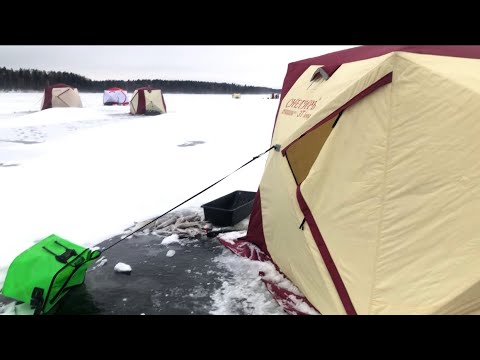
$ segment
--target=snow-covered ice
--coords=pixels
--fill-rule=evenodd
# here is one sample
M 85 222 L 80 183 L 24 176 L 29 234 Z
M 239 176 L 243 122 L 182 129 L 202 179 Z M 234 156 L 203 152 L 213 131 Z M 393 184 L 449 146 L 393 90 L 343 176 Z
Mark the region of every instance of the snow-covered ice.
M 0 302 L 0 315 L 15 315 L 15 302 L 11 302 L 11 303 L 4 305 L 3 306 Z
M 38 111 L 42 93 L 0 93 L 0 217 L 2 225 L 2 236 L 0 240 L 0 289 L 4 280 L 8 266 L 17 255 L 37 242 L 53 233 L 82 246 L 93 247 L 102 241 L 122 233 L 135 223 L 156 217 L 218 180 L 258 154 L 269 148 L 273 124 L 279 100 L 267 100 L 267 95 L 245 95 L 239 100 L 232 100 L 231 95 L 200 95 L 164 94 L 169 113 L 157 116 L 130 116 L 128 106 L 103 106 L 101 93 L 94 94 L 80 93 L 85 108 L 58 108 Z M 201 211 L 200 205 L 236 190 L 256 191 L 262 175 L 267 154 L 177 209 Z M 269 304 L 274 299 L 260 298 L 254 313 L 269 312 Z M 257 282 L 252 279 L 239 285 L 257 289 Z M 234 261 L 243 261 L 231 254 L 222 256 L 223 261 L 229 257 Z M 164 245 L 173 244 L 176 238 L 164 239 Z M 250 265 L 252 273 L 259 274 L 256 265 Z M 217 312 L 227 311 L 221 308 L 219 294 Z M 251 296 L 261 296 L 254 289 Z M 243 264 L 247 274 L 249 265 Z
M 233 273 L 233 279 L 225 279 L 221 288 L 216 291 L 212 296 L 214 302 L 211 314 L 231 315 L 247 313 L 248 314 L 258 314 L 285 315 L 283 310 L 269 293 L 265 291 L 265 286 L 259 273 L 264 273 L 263 279 L 272 282 L 277 286 L 298 295 L 302 295 L 297 287 L 276 270 L 275 266 L 270 262 L 255 261 L 234 255 L 229 250 L 224 249 L 223 254 L 215 259 L 219 268 L 229 270 L 228 273 Z M 305 302 L 291 295 L 289 297 L 295 308 L 295 309 L 305 314 L 318 315 L 318 312 Z M 234 238 L 232 234 L 231 239 Z
M 225 278 L 221 288 L 216 291 L 212 296 L 214 303 L 210 314 L 225 315 L 248 314 L 257 315 L 261 314 L 278 315 L 286 314 L 266 289 L 259 275 L 259 271 L 269 271 L 271 264 L 264 262 L 254 261 L 234 255 L 229 250 L 225 249 L 221 255 L 216 260 L 220 269 L 225 269 L 234 274 L 232 279 Z
M 179 243 L 179 236 L 177 234 L 173 234 L 169 236 L 164 238 L 161 243 L 163 245 L 168 245 L 174 243 Z
M 131 266 L 127 264 L 120 262 L 115 265 L 114 270 L 115 272 L 124 273 L 130 273 L 132 270 Z
M 96 261 L 94 266 L 92 266 L 91 270 L 94 270 L 97 268 L 104 266 L 108 261 L 108 259 L 103 256 L 101 258 Z M 90 270 L 86 270 L 89 271 L 91 271 Z
M 230 95 L 198 95 L 164 94 L 169 113 L 157 116 L 130 116 L 128 106 L 102 106 L 102 94 L 81 94 L 85 108 L 56 108 L 31 113 L 42 93 L 0 93 L 0 163 L 13 163 L 19 166 L 0 167 L 0 215 L 3 235 L 0 241 L 0 285 L 4 278 L 6 269 L 15 256 L 35 243 L 53 233 L 80 245 L 91 246 L 120 233 L 134 222 L 152 218 L 161 214 L 216 181 L 256 155 L 268 148 L 278 100 L 267 100 L 261 95 L 244 96 L 239 100 L 232 100 Z M 186 204 L 182 208 L 195 207 L 235 190 L 257 191 L 267 156 L 264 156 Z M 204 141 L 200 146 L 178 146 L 189 141 Z
M 101 263 L 107 260 L 104 255 L 103 257 L 102 255 L 102 257 L 98 259 L 95 263 Z
M 227 242 L 232 244 L 235 242 L 234 240 L 244 236 L 247 234 L 247 231 L 233 231 L 231 232 L 222 234 L 221 237 L 221 239 Z

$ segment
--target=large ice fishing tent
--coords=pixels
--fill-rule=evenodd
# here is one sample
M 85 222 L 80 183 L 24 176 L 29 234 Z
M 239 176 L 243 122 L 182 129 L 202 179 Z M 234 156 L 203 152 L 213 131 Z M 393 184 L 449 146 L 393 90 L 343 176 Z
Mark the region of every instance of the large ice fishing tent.
M 166 113 L 166 107 L 162 92 L 161 90 L 156 88 L 150 87 L 145 87 L 135 90 L 130 102 L 130 114 L 139 114 L 156 115 Z
M 117 87 L 115 87 L 104 90 L 103 100 L 103 104 L 106 105 L 127 105 L 129 104 L 127 91 Z
M 79 93 L 77 89 L 65 84 L 60 83 L 55 85 L 47 86 L 44 90 L 44 94 L 42 102 L 41 110 L 42 110 L 54 107 L 77 107 L 82 108 L 82 102 Z
M 271 144 L 281 144 L 280 151 L 270 151 L 252 212 L 246 240 L 254 243 L 270 255 L 279 268 L 303 293 L 321 314 L 465 314 L 480 313 L 480 150 L 480 46 L 364 46 L 291 63 L 286 74 Z

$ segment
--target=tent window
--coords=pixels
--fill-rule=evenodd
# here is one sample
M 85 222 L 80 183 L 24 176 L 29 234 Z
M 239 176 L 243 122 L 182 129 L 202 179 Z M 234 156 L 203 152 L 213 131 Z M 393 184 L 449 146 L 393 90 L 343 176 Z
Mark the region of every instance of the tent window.
M 286 152 L 285 155 L 297 184 L 301 184 L 307 176 L 312 166 L 319 154 L 323 146 L 333 129 L 336 125 L 342 114 L 342 111 L 338 116 L 334 117 L 314 130 L 307 133 L 297 141 L 290 146 Z

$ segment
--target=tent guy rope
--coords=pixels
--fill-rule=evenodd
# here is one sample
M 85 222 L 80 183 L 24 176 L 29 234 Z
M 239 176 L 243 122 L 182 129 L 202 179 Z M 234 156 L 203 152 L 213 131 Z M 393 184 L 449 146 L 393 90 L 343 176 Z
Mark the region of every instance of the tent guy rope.
M 1 293 L 6 296 L 16 300 L 19 305 L 23 304 L 33 309 L 34 316 L 49 312 L 72 287 L 83 284 L 88 266 L 103 253 L 160 218 L 211 188 L 231 175 L 273 149 L 280 151 L 280 145 L 274 145 L 253 158 L 230 173 L 174 207 L 102 250 L 91 248 L 84 248 L 54 234 L 44 239 L 17 256 L 10 266 Z
M 142 230 L 160 218 L 166 215 L 177 208 L 196 197 L 214 186 L 233 174 L 239 170 L 273 149 L 280 151 L 280 145 L 274 145 L 270 147 L 270 148 L 256 156 L 230 173 L 207 187 L 189 198 L 180 203 L 164 213 L 156 217 L 149 222 L 140 227 L 141 228 L 136 229 L 127 235 L 100 251 L 103 253 L 134 234 L 139 231 Z

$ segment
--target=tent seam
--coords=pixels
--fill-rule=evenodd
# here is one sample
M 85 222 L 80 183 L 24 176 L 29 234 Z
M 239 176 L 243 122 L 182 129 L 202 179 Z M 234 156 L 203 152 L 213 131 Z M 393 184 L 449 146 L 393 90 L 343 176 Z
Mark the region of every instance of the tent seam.
M 383 223 L 384 208 L 385 202 L 386 192 L 386 183 L 388 163 L 389 157 L 391 137 L 392 118 L 393 118 L 392 112 L 393 87 L 394 81 L 392 77 L 389 101 L 389 120 L 387 129 L 386 146 L 384 161 L 384 166 L 382 188 L 380 213 L 378 226 L 376 246 L 375 251 L 375 255 L 372 284 L 368 306 L 368 310 L 367 314 L 371 314 L 372 309 L 372 305 L 373 295 L 375 290 L 377 270 L 378 259 L 379 255 L 379 250 L 381 239 L 381 235 Z M 392 71 L 392 76 L 393 76 L 394 71 Z
M 480 95 L 480 92 L 476 91 L 469 86 L 458 81 L 455 77 L 451 77 L 451 78 L 446 76 L 442 73 L 437 71 L 430 67 L 418 62 L 413 59 L 410 59 L 405 57 L 400 54 L 398 55 L 401 56 L 402 60 L 409 62 L 410 64 L 418 66 L 426 70 L 432 74 L 436 75 L 440 77 L 445 80 L 450 81 L 463 88 L 464 88 L 477 95 Z M 443 56 L 445 55 L 441 55 L 421 54 L 409 53 L 409 54 L 429 56 Z M 470 58 L 465 58 L 457 57 L 457 59 L 468 59 Z M 444 56 L 447 57 L 449 56 Z

